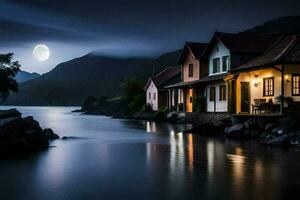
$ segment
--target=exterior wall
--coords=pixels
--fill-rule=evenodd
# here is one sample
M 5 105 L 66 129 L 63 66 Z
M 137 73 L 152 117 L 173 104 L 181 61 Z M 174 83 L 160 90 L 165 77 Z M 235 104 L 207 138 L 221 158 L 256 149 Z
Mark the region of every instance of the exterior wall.
M 227 89 L 227 86 L 225 82 L 223 81 L 220 82 L 212 84 L 206 86 L 206 90 L 207 108 L 207 112 L 227 112 L 228 110 L 228 102 L 227 104 L 228 96 L 228 92 L 226 88 L 226 100 L 222 101 L 220 101 L 220 86 L 225 84 Z M 210 87 L 215 87 L 215 101 L 210 101 Z
M 229 61 L 230 59 L 230 52 L 228 48 L 221 42 L 219 41 L 216 45 L 212 50 L 209 56 L 209 75 L 214 75 L 213 70 L 213 59 L 216 58 L 220 58 L 220 63 L 221 71 L 220 73 L 216 73 L 214 74 L 219 74 L 227 72 L 227 71 L 222 72 L 222 57 L 225 56 L 229 56 Z
M 300 64 L 296 65 L 294 64 L 292 65 L 285 65 L 285 78 L 284 87 L 285 97 L 292 97 L 293 99 L 293 101 L 300 102 L 300 96 L 292 96 L 292 74 L 300 74 Z M 287 78 L 289 78 L 289 81 L 287 81 Z
M 200 67 L 199 60 L 196 60 L 193 56 L 191 52 L 189 52 L 186 57 L 184 63 L 182 67 L 183 77 L 183 82 L 188 82 L 192 81 L 199 80 L 200 74 Z M 193 76 L 191 77 L 189 77 L 189 64 L 193 64 Z
M 254 99 L 266 99 L 267 103 L 271 98 L 273 102 L 273 103 L 277 103 L 275 98 L 281 95 L 281 72 L 275 69 L 269 68 L 268 69 L 260 70 L 249 72 L 241 73 L 238 78 L 236 84 L 236 98 L 237 96 L 236 103 L 236 112 L 239 113 L 241 112 L 241 82 L 249 82 L 250 92 L 250 108 L 252 103 L 253 105 L 254 103 Z M 271 78 L 269 77 L 274 77 L 274 94 L 275 95 L 271 96 L 264 97 L 263 90 L 263 79 L 266 78 Z M 254 83 L 258 83 L 257 87 L 254 86 Z M 258 75 L 257 79 L 254 75 Z M 249 108 L 249 109 L 251 113 L 251 109 Z
M 152 108 L 152 110 L 158 110 L 158 91 L 154 83 L 153 82 L 152 80 L 148 87 L 146 91 L 146 104 L 150 105 Z M 154 94 L 156 94 L 156 98 L 154 100 Z M 150 93 L 151 97 L 149 99 L 149 95 Z

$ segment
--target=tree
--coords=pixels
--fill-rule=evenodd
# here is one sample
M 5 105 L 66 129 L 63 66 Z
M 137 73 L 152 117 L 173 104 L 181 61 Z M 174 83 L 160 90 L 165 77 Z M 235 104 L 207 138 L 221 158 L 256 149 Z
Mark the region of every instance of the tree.
M 141 81 L 134 79 L 126 79 L 123 84 L 122 86 L 123 90 L 123 98 L 127 101 L 128 105 L 127 108 L 127 112 L 132 112 L 139 111 L 142 107 L 144 105 L 145 99 L 145 93 L 143 89 L 144 85 L 145 84 Z
M 10 91 L 17 92 L 18 92 L 18 84 L 16 80 L 14 78 L 19 71 L 20 71 L 20 67 L 21 67 L 18 61 L 13 61 L 13 53 L 9 53 L 7 54 L 0 54 L 0 98 L 2 101 L 6 100 L 10 93 Z

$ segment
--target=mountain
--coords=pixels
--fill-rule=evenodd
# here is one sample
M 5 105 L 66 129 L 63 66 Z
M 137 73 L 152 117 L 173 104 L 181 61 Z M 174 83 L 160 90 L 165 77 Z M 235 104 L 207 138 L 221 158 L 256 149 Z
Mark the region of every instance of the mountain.
M 299 20 L 300 22 L 300 16 L 286 16 L 273 20 L 269 21 L 261 25 L 257 26 L 243 32 L 254 33 L 262 33 L 260 34 L 267 33 L 277 33 L 296 34 L 300 34 L 300 25 Z
M 145 58 L 114 58 L 101 56 L 91 53 L 79 58 L 74 59 L 57 65 L 53 70 L 33 80 L 27 81 L 19 85 L 19 93 L 10 95 L 8 99 L 4 104 L 9 105 L 81 105 L 85 98 L 90 95 L 97 96 L 117 97 L 121 95 L 121 84 L 125 78 L 137 78 L 146 81 L 148 77 L 152 75 L 152 73 L 157 73 L 169 65 L 176 65 L 181 51 L 175 51 L 163 55 L 156 59 L 152 60 Z
M 37 73 L 30 73 L 25 71 L 21 71 L 19 72 L 18 73 L 15 78 L 18 83 L 20 83 L 34 79 L 39 77 L 41 75 Z

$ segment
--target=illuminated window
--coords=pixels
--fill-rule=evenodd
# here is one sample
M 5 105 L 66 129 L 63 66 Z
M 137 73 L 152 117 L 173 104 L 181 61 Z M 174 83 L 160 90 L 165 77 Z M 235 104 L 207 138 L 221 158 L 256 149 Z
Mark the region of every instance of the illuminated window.
M 222 71 L 225 72 L 229 69 L 229 56 L 223 56 L 222 59 Z
M 210 101 L 215 101 L 215 87 L 210 87 L 210 98 L 209 96 Z
M 220 71 L 220 58 L 214 58 L 213 61 L 213 73 L 219 73 Z
M 193 77 L 193 64 L 189 64 L 189 77 Z
M 300 96 L 300 74 L 296 74 L 292 75 L 292 95 L 295 96 Z
M 271 78 L 264 78 L 263 81 L 263 92 L 264 96 L 274 96 L 274 77 L 269 77 Z
M 220 87 L 219 94 L 220 92 L 219 96 L 219 100 L 222 101 L 226 101 L 226 86 L 225 85 L 221 85 Z

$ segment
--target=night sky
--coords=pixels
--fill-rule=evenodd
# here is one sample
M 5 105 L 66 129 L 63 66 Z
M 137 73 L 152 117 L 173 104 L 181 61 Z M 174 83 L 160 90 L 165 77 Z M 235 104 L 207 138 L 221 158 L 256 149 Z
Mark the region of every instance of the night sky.
M 207 42 L 215 30 L 230 32 L 241 31 L 269 20 L 288 15 L 300 15 L 300 1 L 292 0 L 251 0 L 247 1 L 237 0 L 122 0 L 97 1 L 85 0 L 0 0 L 0 53 L 13 52 L 22 65 L 22 70 L 44 73 L 50 70 L 59 63 L 88 53 L 96 50 L 99 54 L 112 56 L 127 57 L 153 57 L 167 51 L 181 48 L 185 41 L 192 41 Z M 44 62 L 37 62 L 32 55 L 32 50 L 39 42 L 49 46 L 51 53 L 50 59 Z

